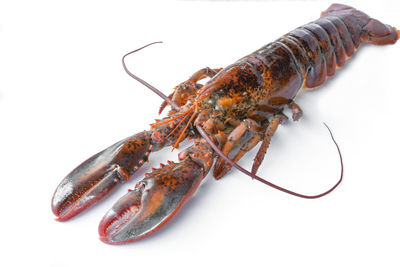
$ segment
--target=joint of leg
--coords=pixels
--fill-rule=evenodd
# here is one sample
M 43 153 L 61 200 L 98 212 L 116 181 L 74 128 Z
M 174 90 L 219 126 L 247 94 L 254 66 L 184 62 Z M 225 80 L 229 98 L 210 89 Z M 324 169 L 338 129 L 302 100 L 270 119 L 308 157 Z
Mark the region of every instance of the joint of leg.
M 292 100 L 288 105 L 288 108 L 292 110 L 292 117 L 293 121 L 298 121 L 301 117 L 303 113 L 301 108 Z

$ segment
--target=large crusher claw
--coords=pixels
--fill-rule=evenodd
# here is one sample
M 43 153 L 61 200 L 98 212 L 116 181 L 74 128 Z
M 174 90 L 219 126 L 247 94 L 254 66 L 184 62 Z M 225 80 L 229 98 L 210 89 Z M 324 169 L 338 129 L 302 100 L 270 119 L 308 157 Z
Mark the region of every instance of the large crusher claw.
M 136 185 L 135 189 L 131 190 L 116 203 L 103 218 L 99 226 L 99 230 L 100 238 L 103 242 L 111 244 L 121 244 L 139 240 L 155 232 L 168 222 L 181 208 L 197 189 L 201 181 L 207 174 L 212 164 L 213 160 L 209 146 L 205 143 L 193 146 L 180 154 L 179 158 L 182 160 L 178 163 L 170 162 L 166 165 L 161 165 L 160 169 L 155 170 L 150 174 L 146 174 L 146 177 Z

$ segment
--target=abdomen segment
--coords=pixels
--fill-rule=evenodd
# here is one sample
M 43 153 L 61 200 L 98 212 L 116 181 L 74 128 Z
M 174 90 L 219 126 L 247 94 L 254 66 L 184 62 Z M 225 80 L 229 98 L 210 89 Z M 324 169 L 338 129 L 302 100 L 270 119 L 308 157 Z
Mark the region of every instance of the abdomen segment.
M 294 30 L 277 40 L 290 48 L 300 69 L 302 70 L 305 78 L 304 86 L 307 88 L 313 88 L 322 85 L 325 81 L 327 77 L 335 74 L 336 67 L 342 67 L 347 59 L 351 57 L 362 42 L 368 42 L 379 45 L 395 43 L 399 36 L 399 32 L 394 28 L 388 25 L 383 24 L 377 20 L 371 18 L 366 14 L 351 7 L 339 4 L 334 4 L 321 14 L 321 18 L 313 22 L 300 27 Z

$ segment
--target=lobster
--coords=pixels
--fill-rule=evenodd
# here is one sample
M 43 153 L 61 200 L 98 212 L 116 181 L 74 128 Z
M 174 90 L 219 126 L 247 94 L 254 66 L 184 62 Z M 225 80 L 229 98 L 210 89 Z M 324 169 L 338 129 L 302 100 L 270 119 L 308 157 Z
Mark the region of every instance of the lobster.
M 339 181 L 327 191 L 317 195 L 303 195 L 278 186 L 256 175 L 265 156 L 271 140 L 279 125 L 287 122 L 288 118 L 283 112 L 285 108 L 291 109 L 293 121 L 298 121 L 302 115 L 302 109 L 293 101 L 300 89 L 315 89 L 336 73 L 336 69 L 343 66 L 363 42 L 378 45 L 394 44 L 399 38 L 400 31 L 379 21 L 352 7 L 340 4 L 332 4 L 317 20 L 298 28 L 247 56 L 222 69 L 203 68 L 175 88 L 174 92 L 167 96 L 129 71 L 123 62 L 126 56 L 147 46 L 140 48 L 125 55 L 122 62 L 127 73 L 163 98 L 160 113 L 169 105 L 171 109 L 166 117 L 153 123 L 150 130 L 141 132 L 118 142 L 86 160 L 63 179 L 57 188 L 52 199 L 52 210 L 59 221 L 65 221 L 77 215 L 95 204 L 105 197 L 120 184 L 127 182 L 148 159 L 151 153 L 168 146 L 178 147 L 183 140 L 195 139 L 194 144 L 179 153 L 179 162 L 169 162 L 158 169 L 154 168 L 109 210 L 100 222 L 99 228 L 100 240 L 110 244 L 121 244 L 140 240 L 154 233 L 171 220 L 194 193 L 214 165 L 213 174 L 216 179 L 220 179 L 234 167 L 257 180 L 282 191 L 302 198 L 317 198 L 329 193 L 339 185 L 343 176 L 343 164 L 339 148 L 331 135 L 340 155 L 342 171 Z M 250 173 L 236 163 L 260 142 L 261 143 Z M 203 85 L 198 82 L 205 78 L 210 79 Z

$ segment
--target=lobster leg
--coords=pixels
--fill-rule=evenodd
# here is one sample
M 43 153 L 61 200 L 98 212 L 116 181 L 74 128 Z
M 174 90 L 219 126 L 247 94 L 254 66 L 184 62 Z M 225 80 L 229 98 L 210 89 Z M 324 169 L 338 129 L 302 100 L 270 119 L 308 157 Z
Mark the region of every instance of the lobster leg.
M 237 162 L 249 151 L 255 147 L 261 140 L 261 139 L 260 135 L 256 134 L 257 135 L 254 135 L 247 141 L 242 145 L 237 153 L 232 159 L 232 161 Z M 223 165 L 218 165 L 221 166 L 218 170 L 219 171 L 214 171 L 214 175 L 215 179 L 219 179 L 223 177 L 227 172 L 229 172 L 232 167 L 232 166 L 226 163 Z
M 264 135 L 264 139 L 260 148 L 254 160 L 252 168 L 252 173 L 255 175 L 264 158 L 270 143 L 272 137 L 276 131 L 279 124 L 285 124 L 288 118 L 282 113 L 277 113 L 271 120 L 266 130 Z M 287 106 L 292 112 L 292 118 L 295 122 L 300 119 L 303 113 L 301 108 L 291 99 Z
M 100 223 L 99 228 L 100 239 L 105 243 L 114 244 L 119 244 L 131 242 L 141 239 L 155 232 L 168 222 L 180 209 L 184 204 L 194 193 L 202 180 L 207 174 L 211 167 L 213 162 L 212 149 L 204 139 L 179 154 L 180 163 L 169 162 L 165 165 L 161 164 L 161 169 L 155 169 L 136 185 L 135 189 L 131 190 L 124 196 L 109 210 Z
M 288 105 L 288 108 L 291 109 L 292 113 L 292 119 L 295 121 L 299 120 L 301 117 L 303 113 L 302 109 L 301 109 L 292 99 Z
M 254 135 L 242 145 L 237 153 L 232 160 L 236 162 L 248 151 L 258 144 L 258 142 L 262 140 L 264 129 L 260 126 L 255 121 L 250 119 L 247 119 L 243 121 L 229 134 L 227 142 L 223 145 L 222 151 L 225 155 L 229 155 L 233 148 L 240 144 L 243 139 L 246 132 L 249 131 Z M 227 173 L 231 169 L 230 165 L 225 163 L 225 160 L 219 157 L 215 165 L 213 174 L 216 179 L 219 179 Z
M 252 170 L 251 172 L 255 175 L 264 158 L 270 143 L 272 137 L 276 131 L 278 126 L 281 122 L 282 120 L 278 117 L 273 117 L 269 123 L 264 135 L 264 138 L 260 148 L 258 151 L 253 163 Z
M 242 145 L 236 155 L 231 159 L 235 162 L 238 162 L 245 154 L 257 145 L 260 140 L 264 137 L 263 142 L 254 160 L 252 170 L 252 174 L 256 173 L 264 158 L 272 136 L 275 132 L 279 124 L 285 124 L 288 119 L 283 113 L 276 113 L 266 129 L 262 129 L 256 122 L 250 119 L 240 122 L 236 128 L 232 131 L 222 149 L 222 152 L 227 156 L 231 151 L 231 150 L 239 144 L 245 134 L 246 130 L 250 130 L 254 135 Z M 225 163 L 224 159 L 219 157 L 216 162 L 213 175 L 216 179 L 220 179 L 231 169 L 230 165 Z M 292 112 L 292 117 L 295 122 L 300 119 L 303 113 L 300 107 L 292 100 L 288 100 L 287 106 Z
M 187 101 L 191 97 L 196 96 L 196 93 L 203 85 L 197 83 L 198 81 L 208 77 L 211 78 L 215 76 L 222 68 L 216 69 L 212 69 L 208 67 L 199 70 L 192 75 L 187 81 L 183 82 L 176 87 L 174 92 L 167 97 L 179 106 L 183 106 Z M 163 111 L 167 105 L 166 100 L 160 105 L 159 114 Z
M 193 74 L 189 79 L 190 82 L 191 80 L 194 84 L 195 83 L 198 81 L 208 77 L 211 78 L 212 78 L 223 68 L 214 69 L 208 68 L 210 67 L 206 67 L 202 69 L 201 69 Z
M 206 68 L 201 69 L 196 72 L 186 81 L 180 84 L 176 89 L 173 95 L 172 100 L 180 106 L 185 104 L 188 99 L 192 96 L 196 96 L 196 94 L 197 90 L 201 88 L 203 85 L 196 83 L 199 81 L 203 79 L 208 77 L 211 78 L 215 76 L 221 69 L 222 68 L 216 69 L 212 69 L 208 67 L 204 67 Z

